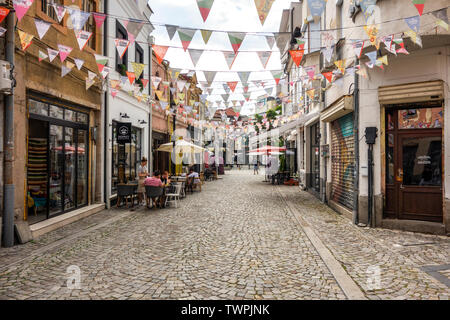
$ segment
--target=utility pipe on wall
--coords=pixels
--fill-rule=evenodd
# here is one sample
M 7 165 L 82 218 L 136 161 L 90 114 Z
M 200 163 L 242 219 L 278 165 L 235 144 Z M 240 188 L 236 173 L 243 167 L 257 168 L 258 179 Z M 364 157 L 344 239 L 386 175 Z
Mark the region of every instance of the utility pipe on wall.
M 104 201 L 107 209 L 110 207 L 109 194 L 107 186 L 108 186 L 107 180 L 108 174 L 107 170 L 108 148 L 109 145 L 108 140 L 109 125 L 108 116 L 109 118 L 108 109 L 108 93 L 109 92 L 105 91 L 104 96 L 104 128 L 103 132 L 104 138 L 104 153 L 103 157 L 104 161 L 103 166 L 103 173 L 104 181 L 103 185 L 104 191 Z M 104 28 L 103 33 L 104 31 L 103 44 L 103 55 L 107 57 L 108 49 L 108 24 L 109 20 L 107 19 L 104 24 Z M 108 12 L 108 0 L 104 0 L 104 12 L 107 16 Z
M 354 74 L 354 88 L 353 97 L 354 111 L 353 116 L 354 138 L 355 160 L 355 167 L 354 188 L 353 211 L 353 223 L 358 225 L 359 221 L 359 96 L 359 76 L 356 71 Z M 359 65 L 359 59 L 357 59 L 354 65 Z

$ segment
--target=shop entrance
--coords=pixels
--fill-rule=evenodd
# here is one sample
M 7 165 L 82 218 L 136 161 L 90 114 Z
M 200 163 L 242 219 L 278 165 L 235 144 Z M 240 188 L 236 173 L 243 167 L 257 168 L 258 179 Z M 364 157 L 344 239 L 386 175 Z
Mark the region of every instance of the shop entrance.
M 88 115 L 83 113 L 35 100 L 29 99 L 29 122 L 27 180 L 28 190 L 27 196 L 28 222 L 32 224 L 83 206 L 88 204 Z
M 442 136 L 443 114 L 442 106 L 437 106 L 426 107 L 410 106 L 407 110 L 404 106 L 391 109 L 386 112 L 386 194 L 385 217 L 390 218 L 442 222 L 443 217 L 442 172 L 443 165 Z
M 320 126 L 319 121 L 310 127 L 310 155 L 311 159 L 310 160 L 311 165 L 310 184 L 310 188 L 318 197 L 320 192 Z

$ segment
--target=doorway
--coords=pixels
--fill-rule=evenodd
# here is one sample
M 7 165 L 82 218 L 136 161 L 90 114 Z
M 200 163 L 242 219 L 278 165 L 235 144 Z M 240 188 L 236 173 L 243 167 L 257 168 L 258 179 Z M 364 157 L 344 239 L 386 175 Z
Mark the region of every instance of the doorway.
M 310 127 L 310 157 L 311 157 L 310 161 L 311 165 L 310 184 L 311 191 L 318 197 L 320 192 L 320 124 L 321 123 L 317 122 Z
M 435 222 L 442 222 L 443 216 L 443 192 L 442 185 L 443 151 L 442 139 L 443 111 L 442 106 L 423 107 L 411 106 L 407 109 L 403 107 L 386 110 L 386 199 L 384 215 L 387 218 L 417 220 Z

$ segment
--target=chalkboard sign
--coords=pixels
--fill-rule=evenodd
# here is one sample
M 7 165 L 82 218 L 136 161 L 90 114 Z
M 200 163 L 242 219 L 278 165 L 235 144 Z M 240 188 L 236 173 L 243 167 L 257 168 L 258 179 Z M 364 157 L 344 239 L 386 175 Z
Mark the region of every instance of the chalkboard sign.
M 122 144 L 131 143 L 131 123 L 124 123 L 118 122 L 117 125 L 117 142 L 118 144 Z

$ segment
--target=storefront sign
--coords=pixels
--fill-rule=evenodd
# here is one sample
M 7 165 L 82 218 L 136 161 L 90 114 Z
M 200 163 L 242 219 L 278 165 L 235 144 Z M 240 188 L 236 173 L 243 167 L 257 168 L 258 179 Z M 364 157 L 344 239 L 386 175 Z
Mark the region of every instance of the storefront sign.
M 118 122 L 117 125 L 117 142 L 118 144 L 122 144 L 131 143 L 131 123 L 122 123 Z

